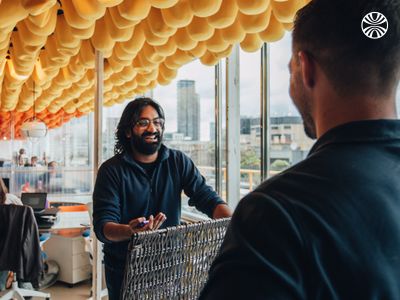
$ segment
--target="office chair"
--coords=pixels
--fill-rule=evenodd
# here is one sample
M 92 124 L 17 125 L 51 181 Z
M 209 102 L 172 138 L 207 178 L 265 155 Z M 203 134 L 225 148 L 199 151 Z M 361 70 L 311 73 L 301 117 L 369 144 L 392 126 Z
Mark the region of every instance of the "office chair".
M 19 299 L 24 300 L 24 297 L 37 297 L 50 299 L 50 294 L 33 290 L 18 288 L 17 275 L 24 281 L 37 282 L 42 268 L 42 261 L 39 238 L 38 229 L 32 208 L 31 207 L 14 205 L 0 205 L 0 243 L 2 246 L 0 249 L 0 270 L 14 271 L 14 277 L 11 289 L 0 292 L 0 300 Z

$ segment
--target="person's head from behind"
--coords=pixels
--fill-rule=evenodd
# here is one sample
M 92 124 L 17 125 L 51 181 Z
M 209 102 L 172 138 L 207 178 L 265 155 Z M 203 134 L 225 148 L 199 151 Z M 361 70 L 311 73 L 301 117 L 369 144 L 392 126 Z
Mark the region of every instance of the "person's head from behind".
M 138 98 L 128 103 L 123 112 L 116 131 L 116 144 L 114 150 L 115 154 L 123 153 L 127 152 L 132 153 L 136 152 L 145 155 L 151 155 L 157 152 L 161 146 L 164 128 L 164 122 L 165 118 L 163 110 L 160 105 L 151 98 L 144 97 L 142 98 Z
M 24 148 L 22 148 L 19 150 L 19 154 L 22 155 L 26 153 Z
M 400 0 L 314 0 L 297 12 L 293 33 L 292 58 L 290 64 L 291 79 L 290 94 L 303 119 L 307 135 L 313 138 L 317 136 L 313 110 L 319 103 L 315 103 L 318 94 L 315 89 L 316 83 L 321 77 L 317 77 L 318 71 L 325 77 L 328 84 L 323 87 L 332 90 L 338 98 L 346 100 L 352 98 L 391 99 L 395 110 L 394 101 L 395 93 L 399 78 L 400 62 Z M 381 12 L 388 20 L 388 30 L 385 35 L 377 39 L 368 38 L 362 31 L 361 26 L 362 19 L 370 12 Z M 357 105 L 353 105 L 354 109 L 357 109 Z M 375 107 L 380 107 L 378 102 Z
M 0 176 L 0 204 L 5 204 L 6 200 L 6 195 L 8 192 L 8 190 L 2 178 Z

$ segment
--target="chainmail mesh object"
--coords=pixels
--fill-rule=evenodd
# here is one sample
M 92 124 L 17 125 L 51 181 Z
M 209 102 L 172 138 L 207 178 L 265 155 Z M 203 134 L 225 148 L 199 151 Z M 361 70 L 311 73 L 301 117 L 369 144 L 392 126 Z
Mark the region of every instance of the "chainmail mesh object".
M 125 272 L 122 295 L 122 300 L 143 299 L 197 299 L 201 290 L 207 279 L 209 269 L 218 252 L 231 218 L 227 218 L 171 227 L 154 231 L 147 231 L 134 234 L 130 242 Z

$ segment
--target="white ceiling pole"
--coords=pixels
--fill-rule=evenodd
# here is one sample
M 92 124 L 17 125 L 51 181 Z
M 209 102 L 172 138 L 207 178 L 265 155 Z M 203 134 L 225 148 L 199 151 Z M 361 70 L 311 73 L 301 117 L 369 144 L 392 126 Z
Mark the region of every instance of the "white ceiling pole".
M 93 170 L 93 182 L 96 181 L 97 172 L 102 161 L 102 111 L 103 107 L 104 63 L 103 55 L 100 51 L 96 50 L 95 53 L 96 58 L 95 65 L 96 80 L 95 83 L 95 98 L 94 125 Z M 93 242 L 93 258 L 92 281 L 92 285 L 93 299 L 98 300 L 102 298 L 102 265 L 101 256 L 102 246 L 95 236 L 95 234 L 92 234 Z M 94 232 L 92 223 L 92 233 Z

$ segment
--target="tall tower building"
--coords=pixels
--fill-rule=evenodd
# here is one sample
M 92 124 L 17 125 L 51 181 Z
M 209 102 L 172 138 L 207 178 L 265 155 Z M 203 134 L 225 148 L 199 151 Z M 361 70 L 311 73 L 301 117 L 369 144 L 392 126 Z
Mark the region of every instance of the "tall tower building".
M 195 80 L 179 80 L 177 84 L 177 99 L 178 103 L 177 108 L 177 123 L 178 133 L 182 133 L 185 137 L 190 139 L 196 141 L 200 140 L 200 102 L 199 96 L 195 91 Z

